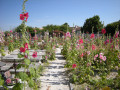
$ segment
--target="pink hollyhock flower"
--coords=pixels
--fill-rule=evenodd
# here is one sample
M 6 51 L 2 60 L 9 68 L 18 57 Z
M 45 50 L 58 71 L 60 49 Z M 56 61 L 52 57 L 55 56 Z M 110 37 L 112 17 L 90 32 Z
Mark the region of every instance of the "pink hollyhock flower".
M 70 32 L 67 32 L 65 35 L 65 37 L 71 37 Z
M 37 51 L 33 52 L 32 57 L 35 58 L 37 57 L 37 52 L 35 52 Z
M 76 47 L 76 49 L 79 49 L 79 45 L 80 47 L 79 43 Z
M 6 81 L 7 84 L 10 84 L 11 83 L 11 79 L 9 77 Z
M 10 36 L 9 32 L 7 35 Z
M 97 53 L 94 57 L 94 62 L 98 56 L 98 55 Z
M 102 59 L 103 59 L 103 55 L 100 55 L 99 58 Z
M 111 37 L 110 43 L 112 43 L 112 39 Z
M 96 54 L 95 56 L 97 59 L 98 55 L 98 54 Z
M 84 46 L 81 46 L 82 49 L 84 49 Z
M 45 60 L 47 60 L 47 56 L 45 56 Z
M 109 43 L 109 39 L 105 41 L 107 42 L 108 43 Z
M 84 55 L 83 52 L 80 56 L 81 57 L 85 56 Z
M 81 39 L 79 39 L 79 44 L 82 44 L 83 42 L 83 40 Z
M 120 31 L 116 32 L 115 37 L 116 38 L 118 38 L 119 32 Z
M 95 37 L 94 33 L 93 35 L 92 33 L 90 37 L 91 39 Z
M 25 43 L 24 47 L 26 47 L 24 48 L 28 50 L 28 43 Z
M 87 51 L 87 54 L 90 55 L 90 51 Z
M 27 50 L 25 48 L 21 47 L 20 48 L 20 52 L 25 52 Z
M 105 31 L 107 30 L 103 29 L 101 30 L 102 34 L 105 34 L 107 32 Z
M 12 33 L 12 30 L 10 30 L 10 33 Z
M 119 50 L 119 46 L 117 44 L 115 47 L 116 50 Z
M 102 60 L 105 61 L 106 61 L 106 56 L 103 56 Z
M 72 68 L 76 68 L 76 66 L 78 65 L 74 64 L 73 63 Z
M 91 66 L 91 63 L 87 63 L 87 66 Z
M 96 49 L 95 45 L 92 45 L 92 50 L 95 50 Z
M 34 32 L 37 32 L 35 29 Z
M 96 59 L 96 57 L 94 57 L 94 62 Z
M 102 57 L 104 54 L 105 53 L 100 53 L 99 56 L 101 55 Z
M 24 20 L 24 14 L 20 14 L 20 20 Z
M 120 60 L 120 52 L 118 55 L 118 59 Z

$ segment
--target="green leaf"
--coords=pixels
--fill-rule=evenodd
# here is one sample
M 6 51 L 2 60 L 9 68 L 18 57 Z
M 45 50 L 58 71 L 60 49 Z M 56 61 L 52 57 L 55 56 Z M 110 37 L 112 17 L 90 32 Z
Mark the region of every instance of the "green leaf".
M 19 64 L 17 65 L 17 69 L 19 69 L 23 66 L 20 64 Z
M 17 83 L 13 88 L 12 90 L 23 90 L 23 84 L 21 83 Z
M 35 76 L 35 71 L 33 67 L 32 67 L 28 70 L 30 70 L 30 74 L 33 76 Z
M 18 56 L 18 58 L 21 58 L 25 56 L 19 53 Z
M 21 73 L 18 73 L 17 77 L 21 79 L 22 81 L 26 81 L 28 79 L 28 75 L 24 72 L 19 72 Z
M 3 81 L 2 77 L 0 73 L 0 86 L 4 84 L 4 79 Z
M 120 68 L 118 71 L 118 75 L 120 76 Z
M 30 79 L 29 77 L 28 82 L 29 87 L 34 87 L 34 81 L 31 77 Z
M 28 65 L 32 62 L 28 59 L 24 59 L 25 64 Z
M 29 51 L 27 50 L 24 52 L 29 55 Z

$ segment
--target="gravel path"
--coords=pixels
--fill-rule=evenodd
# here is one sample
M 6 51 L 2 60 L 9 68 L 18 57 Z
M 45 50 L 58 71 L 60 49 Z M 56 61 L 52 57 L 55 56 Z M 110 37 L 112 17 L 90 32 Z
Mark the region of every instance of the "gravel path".
M 65 62 L 65 60 L 61 54 L 61 50 L 62 49 L 58 48 L 56 50 L 56 60 L 52 61 L 49 62 L 49 66 L 45 68 L 47 69 L 46 70 L 44 74 L 42 74 L 44 75 L 40 77 L 41 81 L 41 89 L 39 90 L 69 90 L 68 79 L 66 75 L 65 74 L 66 68 L 64 68 Z

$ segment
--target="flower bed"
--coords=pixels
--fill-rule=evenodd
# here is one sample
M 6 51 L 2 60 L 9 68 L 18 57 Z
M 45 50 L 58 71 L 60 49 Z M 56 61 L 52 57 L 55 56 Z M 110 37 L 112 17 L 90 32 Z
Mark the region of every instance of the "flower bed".
M 120 40 L 119 33 L 117 30 L 116 32 L 114 36 L 114 37 L 107 36 L 107 38 L 104 34 L 106 33 L 105 29 L 102 29 L 102 31 L 103 35 L 101 36 L 100 37 L 98 33 L 95 38 L 95 34 L 93 33 L 90 35 L 87 34 L 86 36 L 83 34 L 80 35 L 78 39 L 73 33 L 72 39 L 69 32 L 66 33 L 65 42 L 63 46 L 62 54 L 63 54 L 66 59 L 67 63 L 66 66 L 68 69 L 68 74 L 70 78 L 70 82 L 75 84 L 76 85 L 81 85 L 85 83 L 87 83 L 85 87 L 83 88 L 96 89 L 101 89 L 107 86 L 108 87 L 115 89 L 116 89 L 120 88 L 120 81 L 119 83 L 120 75 Z M 115 76 L 112 76 L 112 73 L 115 73 Z M 108 78 L 111 77 L 113 78 Z

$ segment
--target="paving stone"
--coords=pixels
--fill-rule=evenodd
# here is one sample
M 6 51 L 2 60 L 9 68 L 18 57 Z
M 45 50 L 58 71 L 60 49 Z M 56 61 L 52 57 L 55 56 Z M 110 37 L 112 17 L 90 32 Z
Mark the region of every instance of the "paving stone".
M 66 69 L 67 68 L 64 68 L 65 63 L 65 59 L 63 57 L 60 53 L 61 53 L 61 49 L 59 48 L 56 49 L 56 53 L 55 57 L 56 55 L 56 59 L 57 60 L 48 62 L 50 63 L 48 67 L 46 67 L 46 71 L 43 75 L 43 76 L 40 77 L 41 83 L 41 89 L 39 90 L 69 90 L 68 81 L 68 79 L 65 73 Z

